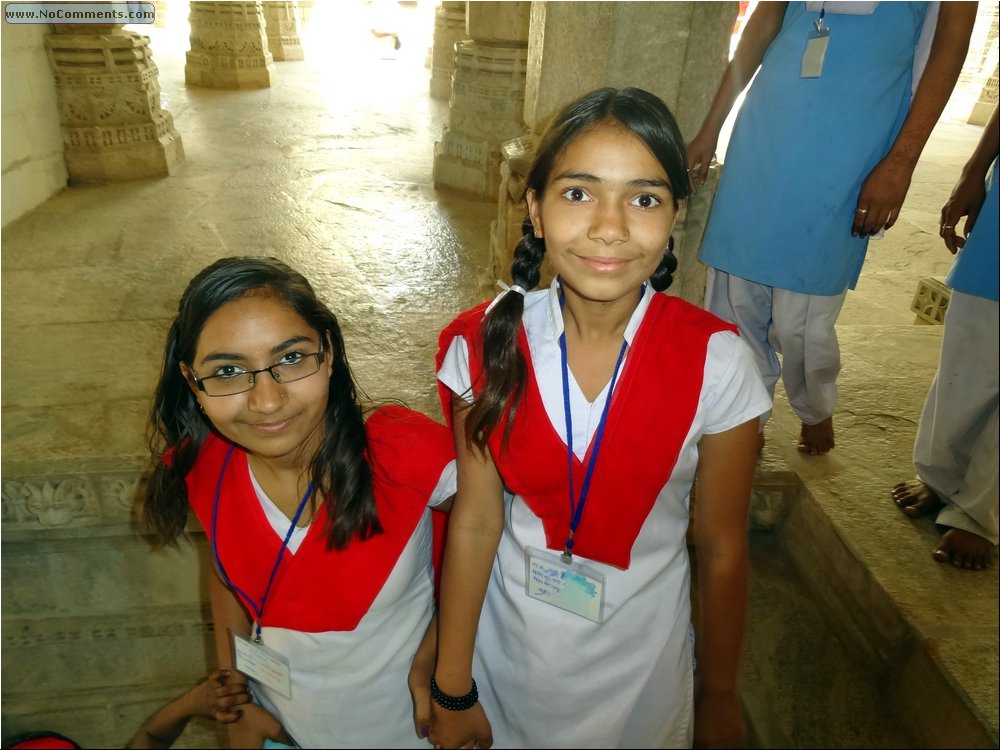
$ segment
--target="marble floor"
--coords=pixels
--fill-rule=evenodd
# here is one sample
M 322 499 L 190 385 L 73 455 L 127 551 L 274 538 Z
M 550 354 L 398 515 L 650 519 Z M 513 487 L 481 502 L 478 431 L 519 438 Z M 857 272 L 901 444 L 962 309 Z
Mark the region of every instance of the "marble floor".
M 217 91 L 184 86 L 183 45 L 170 47 L 167 32 L 151 32 L 164 100 L 183 139 L 186 161 L 173 177 L 112 185 L 73 185 L 2 230 L 2 466 L 4 485 L 4 544 L 23 541 L 18 520 L 7 514 L 8 481 L 116 468 L 139 469 L 146 464 L 145 419 L 159 370 L 165 331 L 183 286 L 198 270 L 221 255 L 277 255 L 307 274 L 341 319 L 353 368 L 371 398 L 398 398 L 439 418 L 432 371 L 437 332 L 458 311 L 492 294 L 488 268 L 489 227 L 496 204 L 434 187 L 431 181 L 433 147 L 447 121 L 447 104 L 429 98 L 425 45 L 406 43 L 397 51 L 369 40 L 354 45 L 307 48 L 306 61 L 277 63 L 273 87 L 258 91 Z M 910 476 L 909 454 L 922 399 L 934 371 L 941 329 L 915 325 L 909 303 L 922 276 L 944 276 L 952 260 L 937 236 L 938 212 L 980 132 L 949 109 L 927 146 L 898 225 L 872 248 L 857 291 L 850 293 L 839 323 L 845 349 L 844 396 L 837 450 L 827 458 L 807 459 L 793 453 L 794 426 L 780 394 L 762 469 L 798 476 L 842 544 L 869 574 L 881 607 L 895 608 L 909 638 L 936 644 L 933 661 L 956 691 L 956 702 L 981 718 L 986 736 L 997 742 L 997 569 L 978 574 L 955 571 L 932 562 L 933 524 L 913 524 L 892 508 L 887 494 L 892 482 Z M 14 607 L 5 574 L 4 620 Z M 5 689 L 16 678 L 4 670 Z M 362 64 L 366 75 L 351 75 Z

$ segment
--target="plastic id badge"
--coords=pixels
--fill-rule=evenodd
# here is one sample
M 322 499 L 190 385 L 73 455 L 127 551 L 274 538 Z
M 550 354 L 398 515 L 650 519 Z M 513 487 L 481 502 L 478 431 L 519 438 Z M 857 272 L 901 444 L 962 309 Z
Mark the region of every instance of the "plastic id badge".
M 576 561 L 565 562 L 561 555 L 550 550 L 526 547 L 525 552 L 526 578 L 526 592 L 528 596 L 597 623 L 602 623 L 605 593 L 605 575 L 592 567 Z
M 248 677 L 276 691 L 286 698 L 291 700 L 290 664 L 285 656 L 261 644 L 255 643 L 245 636 L 233 633 L 234 668 Z
M 821 76 L 825 57 L 829 41 L 830 31 L 828 27 L 813 30 L 809 34 L 801 62 L 800 77 L 805 78 L 817 78 Z

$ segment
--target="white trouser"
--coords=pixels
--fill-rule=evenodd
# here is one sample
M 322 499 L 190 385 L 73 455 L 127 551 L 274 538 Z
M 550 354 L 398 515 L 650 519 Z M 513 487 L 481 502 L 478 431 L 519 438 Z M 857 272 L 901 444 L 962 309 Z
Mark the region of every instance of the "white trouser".
M 716 315 L 737 325 L 743 338 L 753 351 L 756 364 L 772 398 L 777 380 L 781 376 L 789 403 L 804 424 L 814 425 L 832 416 L 837 403 L 836 379 L 840 370 L 840 351 L 835 329 L 835 324 L 848 290 L 833 296 L 806 295 L 758 284 L 709 267 L 704 307 Z M 761 427 L 770 416 L 768 412 L 761 417 Z
M 940 524 L 969 531 L 997 544 L 998 534 L 998 410 L 998 302 L 953 291 L 945 318 L 939 367 L 930 388 L 919 426 L 913 453 L 917 475 L 946 503 L 936 519 Z

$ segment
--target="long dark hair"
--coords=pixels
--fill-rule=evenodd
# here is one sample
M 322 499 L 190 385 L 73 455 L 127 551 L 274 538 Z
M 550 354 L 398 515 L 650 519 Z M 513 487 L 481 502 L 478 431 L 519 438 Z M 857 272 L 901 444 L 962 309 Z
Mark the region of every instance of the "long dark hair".
M 603 88 L 584 95 L 571 103 L 558 113 L 543 134 L 526 181 L 525 193 L 530 190 L 541 200 L 556 160 L 574 140 L 599 125 L 610 123 L 628 130 L 644 143 L 660 163 L 669 178 L 675 211 L 689 192 L 686 148 L 675 118 L 662 100 L 649 92 L 636 88 Z M 509 414 L 504 439 L 508 438 L 524 388 L 526 366 L 517 344 L 524 304 L 522 294 L 506 294 L 484 320 L 482 361 L 485 378 L 482 391 L 476 399 L 467 418 L 467 439 L 484 451 L 490 436 L 504 415 Z M 538 284 L 545 248 L 544 240 L 535 236 L 529 215 L 522 224 L 523 236 L 515 250 L 511 272 L 513 283 L 528 291 Z M 661 263 L 649 280 L 657 292 L 668 288 L 677 265 L 671 237 Z
M 179 366 L 192 361 L 202 329 L 209 317 L 227 303 L 254 294 L 268 294 L 280 299 L 317 333 L 332 364 L 328 404 L 321 443 L 311 463 L 311 478 L 326 507 L 328 522 L 326 531 L 328 547 L 341 549 L 355 536 L 363 540 L 381 531 L 373 495 L 372 469 L 367 456 L 367 441 L 363 416 L 337 317 L 319 299 L 306 277 L 275 258 L 232 257 L 219 260 L 199 272 L 191 281 L 179 302 L 177 315 L 168 331 L 162 369 L 150 416 L 150 452 L 158 459 L 147 484 L 141 518 L 161 543 L 172 543 L 184 530 L 188 509 L 186 479 L 211 428 Z M 169 461 L 161 460 L 169 452 Z

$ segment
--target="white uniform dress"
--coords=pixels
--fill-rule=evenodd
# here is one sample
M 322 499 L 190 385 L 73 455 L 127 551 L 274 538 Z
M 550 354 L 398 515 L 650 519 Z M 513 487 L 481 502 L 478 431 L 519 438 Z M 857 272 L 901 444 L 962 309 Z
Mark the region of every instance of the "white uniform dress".
M 505 528 L 496 556 L 478 630 L 473 669 L 482 703 L 492 724 L 495 747 L 690 747 L 693 734 L 693 647 L 690 629 L 690 570 L 686 542 L 689 496 L 698 460 L 697 442 L 703 434 L 722 432 L 762 415 L 771 405 L 747 346 L 733 332 L 714 333 L 709 342 L 698 407 L 673 473 L 661 491 L 634 544 L 628 570 L 576 557 L 605 574 L 604 623 L 600 625 L 525 595 L 525 546 L 547 547 L 542 524 L 520 497 L 505 493 Z M 526 294 L 523 323 L 544 407 L 554 430 L 566 442 L 559 339 L 563 326 L 556 281 L 549 290 Z M 608 394 L 606 389 L 590 404 L 569 373 L 574 452 L 582 459 L 594 434 Z M 470 379 L 466 341 L 456 337 L 446 355 L 437 377 L 453 392 L 468 398 Z M 655 293 L 648 286 L 624 334 L 631 343 Z
M 311 632 L 264 626 L 262 632 L 264 643 L 288 658 L 293 678 L 293 695 L 290 700 L 256 682 L 251 683 L 256 701 L 281 720 L 302 748 L 427 748 L 427 740 L 418 738 L 412 720 L 412 704 L 405 678 L 418 644 L 433 613 L 433 582 L 427 569 L 432 547 L 431 509 L 453 495 L 456 489 L 455 461 L 450 462 L 428 502 L 428 508 L 366 615 L 354 630 Z M 288 531 L 289 519 L 273 504 L 254 479 L 253 484 L 270 523 L 279 539 Z M 296 528 L 287 547 L 294 555 L 311 527 Z

